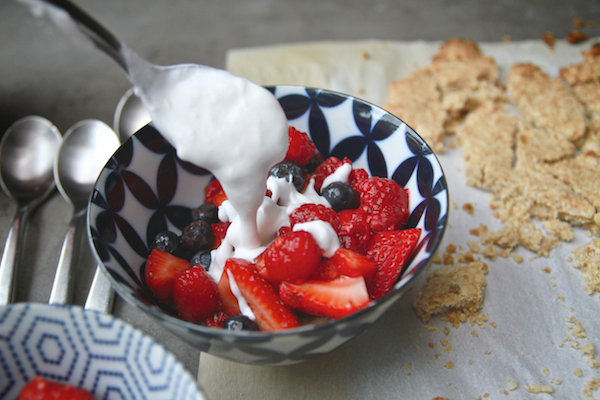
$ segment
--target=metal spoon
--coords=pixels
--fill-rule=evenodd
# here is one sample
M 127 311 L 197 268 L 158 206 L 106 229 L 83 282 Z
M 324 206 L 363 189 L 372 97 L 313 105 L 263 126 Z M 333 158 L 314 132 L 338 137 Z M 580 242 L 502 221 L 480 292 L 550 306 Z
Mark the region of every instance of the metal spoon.
M 13 298 L 13 285 L 16 275 L 15 271 L 23 232 L 23 226 L 30 212 L 44 201 L 55 187 L 53 176 L 53 166 L 58 149 L 62 140 L 60 132 L 50 121 L 38 116 L 29 116 L 16 121 L 5 133 L 0 144 L 0 164 L 1 186 L 8 195 L 17 202 L 18 208 L 7 237 L 0 265 L 0 306 L 9 304 Z
M 76 261 L 81 238 L 84 236 L 81 230 L 85 224 L 87 204 L 95 182 L 100 172 L 106 163 L 119 146 L 120 142 L 114 131 L 106 124 L 97 120 L 84 120 L 74 125 L 67 131 L 60 147 L 54 168 L 54 178 L 58 189 L 63 197 L 73 208 L 73 216 L 66 233 L 61 252 L 49 300 L 49 304 L 68 304 L 71 299 L 71 283 L 72 267 Z M 105 276 L 101 275 L 93 277 L 95 281 Z M 111 295 L 106 301 L 109 308 Z
M 140 98 L 135 95 L 133 88 L 130 88 L 122 97 L 119 102 L 115 111 L 114 117 L 113 128 L 120 138 L 122 142 L 126 141 L 129 137 L 151 121 L 151 118 L 148 112 L 144 106 Z

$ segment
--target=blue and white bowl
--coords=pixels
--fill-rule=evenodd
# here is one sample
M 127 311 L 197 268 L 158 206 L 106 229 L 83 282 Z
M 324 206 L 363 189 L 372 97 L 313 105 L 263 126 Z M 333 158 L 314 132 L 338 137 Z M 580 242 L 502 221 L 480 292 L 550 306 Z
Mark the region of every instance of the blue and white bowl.
M 91 392 L 95 399 L 205 400 L 195 381 L 174 356 L 151 338 L 135 328 L 109 315 L 72 306 L 60 306 L 30 303 L 22 303 L 0 307 L 0 400 L 14 400 L 25 384 L 37 376 L 57 382 L 83 388 Z
M 243 363 L 278 365 L 297 363 L 330 352 L 366 330 L 405 293 L 415 276 L 429 264 L 442 239 L 447 223 L 449 198 L 445 176 L 438 160 L 428 145 L 410 127 L 383 109 L 354 97 L 330 91 L 296 86 L 277 86 L 269 88 L 281 103 L 291 126 L 308 133 L 323 156 L 349 157 L 356 168 L 364 168 L 372 175 L 391 178 L 409 190 L 410 214 L 407 227 L 421 227 L 423 232 L 417 249 L 391 293 L 361 311 L 339 320 L 277 332 L 245 332 L 235 333 L 185 322 L 157 306 L 142 282 L 143 267 L 149 252 L 149 244 L 158 232 L 169 229 L 179 233 L 191 220 L 190 210 L 201 203 L 204 197 L 204 187 L 212 178 L 208 172 L 178 159 L 174 150 L 151 124 L 144 127 L 122 145 L 100 174 L 90 202 L 88 216 L 88 233 L 91 246 L 99 263 L 108 274 L 117 292 L 129 302 L 160 321 L 165 327 L 200 350 L 227 359 Z

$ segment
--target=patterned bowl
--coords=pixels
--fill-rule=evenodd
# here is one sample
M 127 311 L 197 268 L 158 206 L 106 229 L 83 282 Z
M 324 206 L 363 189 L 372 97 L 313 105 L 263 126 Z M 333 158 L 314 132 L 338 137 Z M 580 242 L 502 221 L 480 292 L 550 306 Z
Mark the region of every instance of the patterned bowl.
M 200 400 L 205 399 L 193 378 L 176 359 L 159 344 L 137 329 L 109 315 L 72 306 L 59 306 L 30 303 L 22 303 L 0 307 L 0 400 L 11 400 L 16 398 L 24 385 L 37 375 L 46 379 L 86 389 L 97 399 L 138 399 L 169 400 L 173 399 Z
M 240 363 L 279 365 L 296 363 L 330 352 L 367 329 L 404 294 L 415 276 L 431 261 L 446 228 L 449 199 L 445 177 L 438 160 L 429 147 L 410 127 L 383 109 L 350 96 L 325 90 L 294 86 L 269 87 L 285 110 L 290 125 L 309 134 L 323 156 L 349 157 L 356 168 L 364 168 L 373 175 L 392 178 L 409 190 L 410 214 L 407 227 L 420 227 L 423 231 L 418 247 L 391 293 L 364 309 L 343 319 L 276 332 L 247 332 L 235 333 L 185 322 L 156 306 L 142 281 L 141 272 L 149 252 L 149 244 L 157 233 L 166 229 L 180 232 L 190 222 L 190 210 L 199 205 L 204 197 L 204 187 L 212 178 L 208 172 L 178 159 L 172 146 L 150 125 L 144 127 L 121 146 L 100 174 L 90 202 L 88 216 L 88 233 L 91 246 L 101 266 L 108 274 L 117 292 L 129 302 L 157 319 L 178 336 L 202 351 Z

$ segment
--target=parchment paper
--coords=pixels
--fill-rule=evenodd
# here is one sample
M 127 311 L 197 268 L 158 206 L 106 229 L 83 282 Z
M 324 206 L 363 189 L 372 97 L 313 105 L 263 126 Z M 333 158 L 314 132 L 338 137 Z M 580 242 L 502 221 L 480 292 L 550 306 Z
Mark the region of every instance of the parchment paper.
M 573 241 L 554 250 L 549 258 L 535 258 L 533 254 L 523 249 L 516 251 L 526 259 L 519 265 L 511 258 L 484 261 L 490 266 L 483 311 L 489 320 L 485 328 L 467 323 L 457 328 L 435 316 L 431 322 L 438 330 L 428 330 L 412 309 L 412 301 L 425 282 L 425 273 L 420 276 L 407 294 L 365 334 L 330 354 L 315 360 L 287 367 L 256 367 L 241 365 L 202 354 L 199 371 L 199 381 L 211 399 L 431 399 L 439 396 L 452 399 L 584 399 L 585 383 L 600 376 L 600 371 L 589 366 L 579 347 L 591 343 L 597 352 L 600 348 L 600 296 L 585 294 L 580 271 L 570 265 L 571 250 L 591 240 L 582 230 L 577 230 Z M 298 84 L 337 90 L 383 105 L 388 83 L 430 63 L 431 56 L 437 52 L 439 43 L 363 41 L 359 42 L 320 42 L 233 50 L 228 53 L 227 69 L 261 84 Z M 469 187 L 465 183 L 460 149 L 450 149 L 438 156 L 447 176 L 451 200 L 450 223 L 441 250 L 451 243 L 459 246 L 459 252 L 467 252 L 466 242 L 476 240 L 468 230 L 485 223 L 492 230 L 501 226 L 491 214 L 488 193 Z M 553 52 L 540 41 L 479 44 L 482 52 L 495 58 L 504 78 L 511 64 L 527 61 L 540 65 L 551 75 L 557 75 L 558 68 L 581 60 L 580 50 L 589 48 L 591 42 L 577 46 L 558 41 Z M 552 387 L 553 394 L 532 394 L 526 390 L 525 385 L 546 385 Z M 586 338 L 576 338 L 570 330 L 574 325 L 569 318 L 575 318 L 585 328 Z M 474 215 L 468 215 L 461 207 L 468 202 L 475 206 Z M 581 376 L 575 376 L 576 369 L 581 370 Z M 596 400 L 600 393 L 593 392 Z

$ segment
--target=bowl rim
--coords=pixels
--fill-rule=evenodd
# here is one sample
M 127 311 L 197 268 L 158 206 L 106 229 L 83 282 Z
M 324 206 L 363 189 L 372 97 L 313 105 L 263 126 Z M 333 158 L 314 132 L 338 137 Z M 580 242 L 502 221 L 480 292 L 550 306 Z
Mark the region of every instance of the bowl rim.
M 347 316 L 337 319 L 331 319 L 315 324 L 302 325 L 298 327 L 274 331 L 242 331 L 234 332 L 222 329 L 201 325 L 183 320 L 164 311 L 159 306 L 146 304 L 130 293 L 112 276 L 100 258 L 95 246 L 91 230 L 91 223 L 90 219 L 93 193 L 90 197 L 86 211 L 86 235 L 93 255 L 104 274 L 108 277 L 112 287 L 129 303 L 136 306 L 157 319 L 174 325 L 178 328 L 199 333 L 203 336 L 212 338 L 221 338 L 225 337 L 238 339 L 243 338 L 247 339 L 273 337 L 282 337 L 326 330 L 332 326 L 341 323 L 350 323 L 354 320 L 390 301 L 394 296 L 398 296 L 412 285 L 417 277 L 432 263 L 433 258 L 441 243 L 449 225 L 450 201 L 449 190 L 446 179 L 445 196 L 447 206 L 445 219 L 432 247 L 430 254 L 425 260 L 421 261 L 421 265 L 408 276 L 400 277 L 394 286 L 393 290 L 377 300 L 371 300 L 366 307 Z M 264 85 L 268 91 L 279 87 L 292 88 L 300 88 L 333 94 L 362 102 L 390 116 L 408 128 L 407 132 L 417 137 L 435 159 L 444 177 L 446 177 L 442 164 L 434 151 L 418 133 L 404 121 L 382 107 L 358 97 L 337 91 L 309 86 L 281 84 L 282 85 Z M 109 164 L 116 153 L 120 151 L 122 145 L 113 154 L 103 169 Z M 142 128 L 127 139 L 131 140 L 140 132 Z M 97 179 L 94 188 L 99 183 Z

